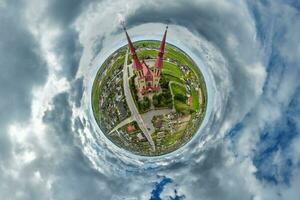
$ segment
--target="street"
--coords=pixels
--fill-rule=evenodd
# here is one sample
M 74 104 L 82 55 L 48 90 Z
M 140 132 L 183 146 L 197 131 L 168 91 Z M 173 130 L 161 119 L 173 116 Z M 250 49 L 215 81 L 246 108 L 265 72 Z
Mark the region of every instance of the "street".
M 129 85 L 128 68 L 127 62 L 128 60 L 128 49 L 126 53 L 125 60 L 123 70 L 123 84 L 124 92 L 126 99 L 126 101 L 131 112 L 132 116 L 133 119 L 135 120 L 142 131 L 144 135 L 150 144 L 153 150 L 155 150 L 155 145 L 151 136 L 151 134 L 148 130 L 147 127 L 138 111 L 131 93 Z

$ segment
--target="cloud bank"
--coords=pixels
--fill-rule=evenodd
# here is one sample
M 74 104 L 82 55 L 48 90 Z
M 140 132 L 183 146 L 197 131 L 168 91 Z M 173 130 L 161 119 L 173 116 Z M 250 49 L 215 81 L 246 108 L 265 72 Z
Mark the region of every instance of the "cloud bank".
M 300 124 L 300 85 L 298 80 L 300 76 L 300 37 L 300 4 L 296 1 L 176 1 L 151 1 L 143 2 L 135 0 L 100 1 L 88 0 L 42 1 L 33 0 L 29 1 L 0 1 L 0 90 L 1 94 L 0 139 L 0 194 L 5 199 L 92 199 L 201 199 L 297 199 L 300 182 L 299 136 Z M 170 28 L 169 41 L 189 53 L 203 71 L 208 88 L 209 105 L 205 120 L 198 133 L 192 141 L 177 152 L 158 158 L 144 158 L 127 154 L 110 143 L 103 135 L 95 123 L 91 112 L 90 101 L 91 84 L 98 68 L 108 55 L 126 42 L 119 23 L 120 19 L 124 19 L 134 40 L 146 38 L 154 39 L 160 38 L 164 26 L 168 23 Z

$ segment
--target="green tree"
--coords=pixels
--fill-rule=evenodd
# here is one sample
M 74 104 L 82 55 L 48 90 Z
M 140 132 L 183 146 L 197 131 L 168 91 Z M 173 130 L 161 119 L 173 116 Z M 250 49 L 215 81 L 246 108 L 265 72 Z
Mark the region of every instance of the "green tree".
M 149 98 L 147 97 L 143 97 L 143 100 L 138 102 L 139 109 L 143 112 L 149 109 L 151 105 L 151 102 Z
M 185 95 L 179 94 L 175 94 L 174 99 L 178 100 L 182 102 L 186 102 L 187 98 Z
M 158 95 L 154 95 L 152 98 L 153 105 L 156 107 L 159 107 L 159 104 Z

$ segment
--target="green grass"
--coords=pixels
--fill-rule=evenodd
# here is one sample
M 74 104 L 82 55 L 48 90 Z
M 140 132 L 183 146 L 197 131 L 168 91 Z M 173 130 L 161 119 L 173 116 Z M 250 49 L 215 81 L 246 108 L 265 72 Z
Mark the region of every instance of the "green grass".
M 195 64 L 191 59 L 190 57 L 180 50 L 177 50 L 175 49 L 176 47 L 170 44 L 167 44 L 165 48 L 165 52 L 164 57 L 167 58 L 169 57 L 170 58 L 176 59 L 179 63 L 184 64 L 190 67 L 194 73 L 198 74 L 200 73 L 199 70 Z M 142 41 L 134 42 L 136 49 L 145 47 L 157 49 L 150 54 L 157 56 L 157 52 L 156 50 L 158 50 L 160 45 L 160 41 L 148 40 L 146 41 Z
M 92 90 L 92 107 L 97 123 L 99 122 L 99 104 L 98 106 L 99 100 L 99 93 L 98 86 L 97 82 L 98 84 L 97 78 L 99 77 L 96 77 L 96 78 L 93 85 Z
M 185 103 L 182 103 L 184 102 L 178 100 L 174 100 L 174 105 L 176 110 L 181 113 L 184 114 L 190 114 L 191 110 L 189 106 Z
M 183 80 L 177 77 L 167 74 L 164 74 L 163 72 L 163 77 L 164 77 L 166 81 L 171 81 L 176 82 L 181 84 L 185 84 Z
M 150 50 L 146 49 L 148 50 L 141 50 L 137 51 L 137 56 L 138 54 L 139 59 L 144 58 L 148 56 L 152 58 L 156 58 L 156 57 L 158 53 L 156 50 Z
M 165 50 L 165 57 L 170 57 L 175 58 L 182 63 L 186 64 L 187 65 L 193 65 L 193 63 L 183 52 L 175 50 L 173 46 L 174 45 L 167 44 Z M 160 43 L 160 41 L 149 40 L 147 41 L 142 41 L 134 42 L 135 47 L 138 48 L 148 47 L 152 48 L 159 49 Z M 157 56 L 157 51 L 156 54 Z
M 186 88 L 182 85 L 180 85 L 175 83 L 171 83 L 170 85 L 173 95 L 180 94 L 184 96 L 186 96 Z
M 176 110 L 177 111 L 184 114 L 190 114 L 191 110 L 190 106 L 185 102 L 184 102 L 174 99 L 174 106 Z M 177 84 L 175 83 L 171 83 L 170 85 L 173 96 L 175 96 L 177 94 L 184 96 L 188 95 L 187 94 L 186 88 L 182 85 Z
M 177 65 L 169 62 L 164 62 L 163 64 L 162 73 L 164 74 L 168 74 L 175 77 L 182 78 L 184 77 L 184 75 L 182 71 L 181 71 Z
M 178 51 L 173 49 L 174 48 L 167 48 L 167 51 L 165 52 L 165 56 L 168 57 L 175 59 L 181 63 L 186 65 L 191 66 L 193 65 L 193 62 L 184 54 Z
M 158 49 L 160 44 L 160 42 L 159 41 L 151 40 L 146 40 L 142 41 L 134 42 L 134 45 L 136 49 L 139 48 L 147 47 L 154 48 Z
M 161 145 L 170 146 L 174 145 L 175 144 L 179 141 L 181 140 L 181 139 L 184 135 L 184 130 L 180 131 L 174 133 L 171 133 L 167 134 L 168 136 L 164 138 L 161 142 Z
M 176 47 L 170 44 L 166 44 L 165 52 L 164 56 L 166 60 L 166 58 L 171 58 L 184 65 L 187 65 L 192 71 L 194 75 L 196 75 L 203 90 L 205 100 L 207 96 L 206 91 L 206 87 L 203 76 L 196 65 L 189 56 L 180 50 L 175 49 Z M 182 80 L 180 78 L 184 77 L 188 78 L 193 75 L 190 74 L 186 75 L 182 73 L 180 69 L 175 65 L 173 64 L 169 65 L 164 63 L 168 63 L 169 62 L 164 62 L 163 72 L 162 73 L 169 76 L 165 77 L 170 81 L 175 81 L 184 84 Z M 147 41 L 140 41 L 133 43 L 135 44 L 137 49 L 140 48 L 146 47 L 150 48 L 154 48 L 156 50 L 142 50 L 140 54 L 138 51 L 138 55 L 143 56 L 147 53 L 149 53 L 150 57 L 156 57 L 157 55 L 157 49 L 159 48 L 160 42 L 160 41 L 149 40 Z
M 198 111 L 199 109 L 200 104 L 199 102 L 199 98 L 198 91 L 196 91 L 194 87 L 191 87 L 192 103 L 192 108 L 193 110 Z

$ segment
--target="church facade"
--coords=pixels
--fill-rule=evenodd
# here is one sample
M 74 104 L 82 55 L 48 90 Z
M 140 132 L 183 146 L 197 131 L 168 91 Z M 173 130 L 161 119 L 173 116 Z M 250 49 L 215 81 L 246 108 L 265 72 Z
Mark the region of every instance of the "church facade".
M 166 27 L 166 29 L 162 39 L 157 57 L 155 61 L 156 62 L 148 62 L 144 60 L 140 61 L 138 57 L 137 56 L 135 49 L 127 32 L 125 28 L 124 28 L 126 35 L 128 43 L 128 46 L 130 50 L 132 61 L 132 65 L 133 71 L 136 75 L 135 80 L 135 85 L 138 91 L 141 95 L 152 92 L 156 92 L 160 91 L 160 87 L 159 83 L 161 75 L 161 71 L 163 66 L 163 57 L 165 48 L 167 31 L 168 27 Z

